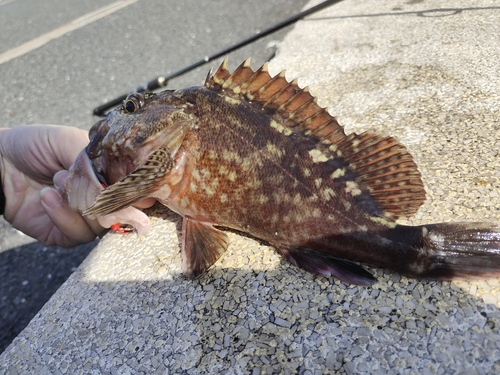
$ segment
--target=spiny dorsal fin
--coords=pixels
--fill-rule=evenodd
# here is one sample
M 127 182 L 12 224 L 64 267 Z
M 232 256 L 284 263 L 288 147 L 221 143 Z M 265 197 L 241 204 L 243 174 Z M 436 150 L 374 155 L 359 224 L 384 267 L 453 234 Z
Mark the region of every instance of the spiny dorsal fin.
M 214 91 L 223 91 L 225 95 L 239 99 L 244 99 L 273 112 L 272 117 L 283 126 L 295 131 L 301 131 L 308 135 L 314 135 L 330 144 L 346 138 L 343 129 L 325 108 L 319 106 L 316 102 L 316 98 L 310 94 L 308 88 L 303 89 L 299 87 L 296 79 L 290 82 L 286 80 L 284 71 L 273 77 L 268 73 L 268 62 L 254 72 L 250 65 L 250 59 L 245 60 L 232 74 L 228 70 L 227 58 L 225 59 L 214 74 L 205 81 L 205 87 Z
M 340 152 L 343 158 L 347 161 L 358 177 L 357 182 L 363 187 L 367 189 L 383 210 L 397 217 L 409 217 L 414 214 L 425 200 L 425 191 L 418 168 L 405 147 L 392 137 L 384 137 L 372 133 L 367 132 L 360 134 L 349 134 L 345 140 L 329 148 L 333 151 Z
M 283 126 L 293 131 L 302 132 L 305 136 L 315 136 L 322 145 L 323 152 L 328 150 L 332 157 L 343 157 L 356 173 L 358 184 L 369 192 L 377 202 L 380 208 L 396 217 L 408 217 L 415 213 L 425 199 L 425 192 L 418 168 L 404 146 L 394 138 L 368 133 L 345 135 L 344 130 L 325 108 L 320 107 L 307 88 L 300 88 L 295 80 L 287 82 L 284 71 L 273 77 L 269 74 L 267 62 L 254 72 L 251 68 L 249 59 L 243 62 L 233 73 L 229 72 L 227 59 L 225 59 L 213 76 L 208 77 L 204 87 L 214 91 L 221 91 L 229 97 L 246 100 L 269 110 L 273 119 Z

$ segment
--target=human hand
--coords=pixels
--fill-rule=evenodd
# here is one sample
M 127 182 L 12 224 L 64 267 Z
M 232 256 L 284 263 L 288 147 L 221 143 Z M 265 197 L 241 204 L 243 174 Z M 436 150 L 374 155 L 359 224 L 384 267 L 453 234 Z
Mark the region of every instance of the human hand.
M 68 247 L 92 241 L 105 230 L 97 221 L 82 217 L 80 213 L 72 210 L 54 187 L 53 178 L 57 172 L 69 169 L 80 151 L 88 144 L 88 132 L 74 127 L 45 125 L 30 125 L 11 129 L 0 129 L 0 164 L 3 190 L 6 197 L 6 204 L 4 214 L 4 218 L 16 228 L 48 245 L 56 245 Z

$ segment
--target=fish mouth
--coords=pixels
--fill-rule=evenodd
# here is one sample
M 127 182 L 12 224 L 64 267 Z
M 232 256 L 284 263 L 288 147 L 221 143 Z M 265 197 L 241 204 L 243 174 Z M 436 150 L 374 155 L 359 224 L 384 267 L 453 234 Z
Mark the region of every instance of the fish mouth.
M 92 159 L 91 162 L 92 169 L 99 182 L 105 187 L 110 186 L 126 177 L 135 171 L 139 166 L 129 160 L 117 159 L 110 162 L 103 157 L 98 157 L 100 158 Z
M 109 185 L 106 179 L 103 174 L 98 171 L 95 166 L 93 162 L 91 164 L 93 172 L 101 184 L 104 188 L 108 187 Z
M 142 159 L 149 157 L 148 150 L 143 149 L 136 153 L 129 155 L 115 155 L 103 152 L 98 156 L 90 157 L 88 154 L 93 172 L 103 187 L 108 187 L 127 177 L 141 167 L 144 162 Z
M 109 184 L 105 176 L 104 175 L 104 168 L 103 168 L 101 160 L 102 160 L 102 156 L 95 157 L 91 157 L 93 156 L 90 150 L 89 151 L 90 144 L 85 148 L 85 152 L 90 162 L 90 165 L 94 174 L 97 178 L 103 187 L 105 187 L 109 186 Z

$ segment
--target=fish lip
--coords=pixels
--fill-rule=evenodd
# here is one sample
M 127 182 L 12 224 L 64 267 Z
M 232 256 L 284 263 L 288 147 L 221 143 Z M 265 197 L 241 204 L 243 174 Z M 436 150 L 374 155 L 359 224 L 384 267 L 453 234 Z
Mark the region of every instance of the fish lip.
M 87 146 L 85 150 L 85 151 L 90 162 L 91 167 L 95 175 L 101 184 L 105 187 L 109 186 L 109 184 L 106 179 L 102 173 L 102 168 L 97 169 L 96 165 L 96 161 L 99 157 L 101 155 L 97 156 L 93 156 L 89 155 L 89 146 Z

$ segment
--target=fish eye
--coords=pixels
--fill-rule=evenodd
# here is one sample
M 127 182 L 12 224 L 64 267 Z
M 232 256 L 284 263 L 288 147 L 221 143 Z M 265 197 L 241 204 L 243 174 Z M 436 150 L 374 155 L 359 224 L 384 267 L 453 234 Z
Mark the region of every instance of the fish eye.
M 128 113 L 132 113 L 136 112 L 141 109 L 144 105 L 145 101 L 144 102 L 144 97 L 142 94 L 136 93 L 128 96 L 124 101 L 123 105 L 123 109 Z

